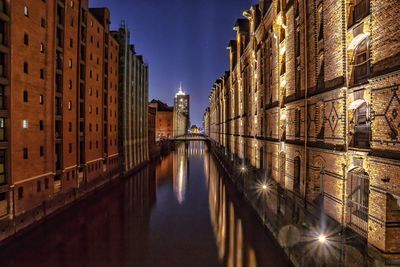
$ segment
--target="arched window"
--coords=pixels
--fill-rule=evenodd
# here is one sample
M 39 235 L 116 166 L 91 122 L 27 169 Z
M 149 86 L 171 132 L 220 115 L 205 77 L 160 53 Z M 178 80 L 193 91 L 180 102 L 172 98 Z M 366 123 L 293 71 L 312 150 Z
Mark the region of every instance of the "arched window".
M 294 162 L 293 179 L 293 191 L 299 193 L 300 193 L 300 187 L 301 181 L 300 183 L 301 169 L 301 161 L 299 156 L 295 157 Z
M 370 72 L 370 63 L 369 42 L 369 38 L 365 38 L 357 47 L 355 50 L 354 55 L 354 84 L 358 84 L 366 82 Z

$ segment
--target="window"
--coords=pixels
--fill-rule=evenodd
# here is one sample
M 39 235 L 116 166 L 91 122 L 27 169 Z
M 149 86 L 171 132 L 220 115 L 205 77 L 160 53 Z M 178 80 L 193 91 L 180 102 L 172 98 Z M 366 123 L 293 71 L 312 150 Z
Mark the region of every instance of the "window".
M 24 6 L 24 16 L 29 17 L 29 11 L 27 6 Z
M 96 148 L 100 147 L 99 146 L 99 144 L 97 140 L 96 142 Z
M 29 126 L 28 120 L 22 120 L 22 127 L 23 129 L 27 129 Z
M 43 18 L 41 18 L 41 27 L 44 28 L 46 27 L 46 20 Z
M 72 143 L 69 143 L 69 153 L 72 153 Z
M 43 79 L 45 78 L 44 69 L 40 69 L 40 79 L 44 80 Z
M 72 132 L 72 124 L 73 123 L 69 122 L 68 127 L 68 131 L 71 132 Z
M 293 180 L 294 178 L 293 185 L 293 191 L 299 193 L 300 193 L 300 186 L 301 180 L 300 182 L 301 170 L 301 162 L 300 157 L 296 156 L 294 160 L 294 175 Z
M 23 93 L 23 100 L 24 102 L 28 102 L 28 92 L 25 90 Z
M 44 53 L 44 45 L 42 42 L 40 45 L 40 52 L 43 53 Z
M 40 146 L 40 155 L 41 157 L 44 156 L 44 147 L 42 146 Z
M 24 62 L 23 69 L 25 74 L 28 74 L 29 72 L 29 66 L 27 62 Z
M 70 38 L 70 47 L 73 48 L 73 40 L 74 39 Z
M 322 3 L 318 8 L 318 12 L 317 16 L 318 22 L 318 41 L 319 41 L 323 39 L 323 12 Z
M 92 142 L 90 140 L 89 144 L 89 148 L 91 151 L 92 147 Z
M 41 181 L 37 181 L 37 192 L 41 192 L 41 186 L 42 188 L 41 184 Z
M 5 89 L 4 85 L 0 85 L 0 109 L 4 109 L 5 107 Z
M 4 141 L 6 139 L 5 132 L 5 119 L 4 117 L 0 117 L 0 141 Z
M 295 112 L 295 137 L 298 138 L 300 137 L 301 131 L 301 114 L 300 109 L 296 109 Z
M 69 80 L 68 84 L 68 88 L 71 89 L 72 89 L 72 80 Z
M 0 150 L 0 184 L 2 184 L 6 183 L 6 173 L 5 169 L 6 163 L 6 154 L 5 150 Z
M 69 59 L 68 65 L 70 69 L 71 67 L 72 69 L 72 59 Z
M 40 95 L 39 98 L 39 102 L 42 106 L 44 102 L 44 98 L 43 95 Z
M 24 195 L 24 190 L 22 186 L 18 188 L 18 198 L 19 200 L 23 199 Z
M 89 114 L 93 113 L 92 112 L 92 105 L 89 105 Z
M 72 101 L 69 101 L 68 104 L 68 110 L 72 110 Z
M 45 121 L 41 120 L 39 122 L 39 127 L 40 131 L 43 131 L 44 129 L 44 122 Z
M 91 133 L 92 129 L 92 124 L 90 122 L 89 126 L 89 130 Z
M 28 159 L 28 148 L 23 148 L 23 159 Z
M 369 148 L 370 146 L 370 136 L 371 128 L 369 120 L 369 108 L 368 104 L 364 101 L 364 103 L 359 106 L 355 111 L 355 118 L 354 139 L 354 146 L 360 148 Z
M 359 44 L 355 51 L 354 56 L 354 84 L 358 84 L 366 82 L 368 78 L 370 71 L 370 63 L 369 42 L 369 38 L 367 38 Z
M 28 46 L 29 44 L 29 35 L 26 33 L 24 33 L 24 44 Z
M 70 7 L 73 8 L 74 6 L 74 1 L 72 0 L 70 2 Z
M 44 181 L 45 187 L 46 190 L 49 189 L 49 179 L 47 178 L 45 178 L 45 183 Z

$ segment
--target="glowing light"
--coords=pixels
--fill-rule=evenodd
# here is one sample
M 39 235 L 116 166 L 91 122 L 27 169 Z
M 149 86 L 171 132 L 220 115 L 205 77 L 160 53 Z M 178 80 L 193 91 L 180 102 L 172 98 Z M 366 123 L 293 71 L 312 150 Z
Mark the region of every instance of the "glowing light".
M 268 185 L 264 184 L 263 183 L 262 188 L 264 191 L 267 190 L 267 186 Z
M 324 234 L 320 234 L 318 237 L 318 241 L 321 243 L 325 243 L 326 241 L 326 236 Z

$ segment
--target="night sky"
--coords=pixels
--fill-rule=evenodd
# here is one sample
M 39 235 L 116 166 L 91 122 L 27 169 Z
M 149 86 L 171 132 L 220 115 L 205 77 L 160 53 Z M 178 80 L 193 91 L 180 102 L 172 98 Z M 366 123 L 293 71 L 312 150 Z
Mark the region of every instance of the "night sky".
M 149 100 L 156 98 L 172 105 L 174 96 L 178 89 L 180 81 L 182 81 L 184 89 L 191 96 L 191 120 L 192 124 L 202 125 L 202 116 L 208 104 L 208 98 L 210 89 L 215 80 L 229 69 L 228 51 L 226 49 L 229 40 L 236 38 L 233 29 L 236 18 L 241 17 L 244 10 L 248 8 L 258 0 L 90 0 L 90 7 L 107 7 L 111 10 L 112 29 L 116 29 L 123 19 L 131 30 L 131 42 L 135 44 L 137 53 L 142 54 L 149 65 L 150 73 L 150 85 Z

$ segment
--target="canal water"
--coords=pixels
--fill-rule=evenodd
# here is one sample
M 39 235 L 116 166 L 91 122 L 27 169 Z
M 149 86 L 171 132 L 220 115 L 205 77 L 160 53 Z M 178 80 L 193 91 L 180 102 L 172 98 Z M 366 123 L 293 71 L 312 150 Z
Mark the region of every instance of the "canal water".
M 122 266 L 155 267 L 159 266 L 188 267 L 196 266 L 207 267 L 229 266 L 236 267 L 271 266 L 290 266 L 288 259 L 271 234 L 267 231 L 250 207 L 236 191 L 223 173 L 203 141 L 179 144 L 168 156 L 144 169 L 134 176 L 111 185 L 36 227 L 2 247 L 0 253 L 0 266 L 53 266 Z

